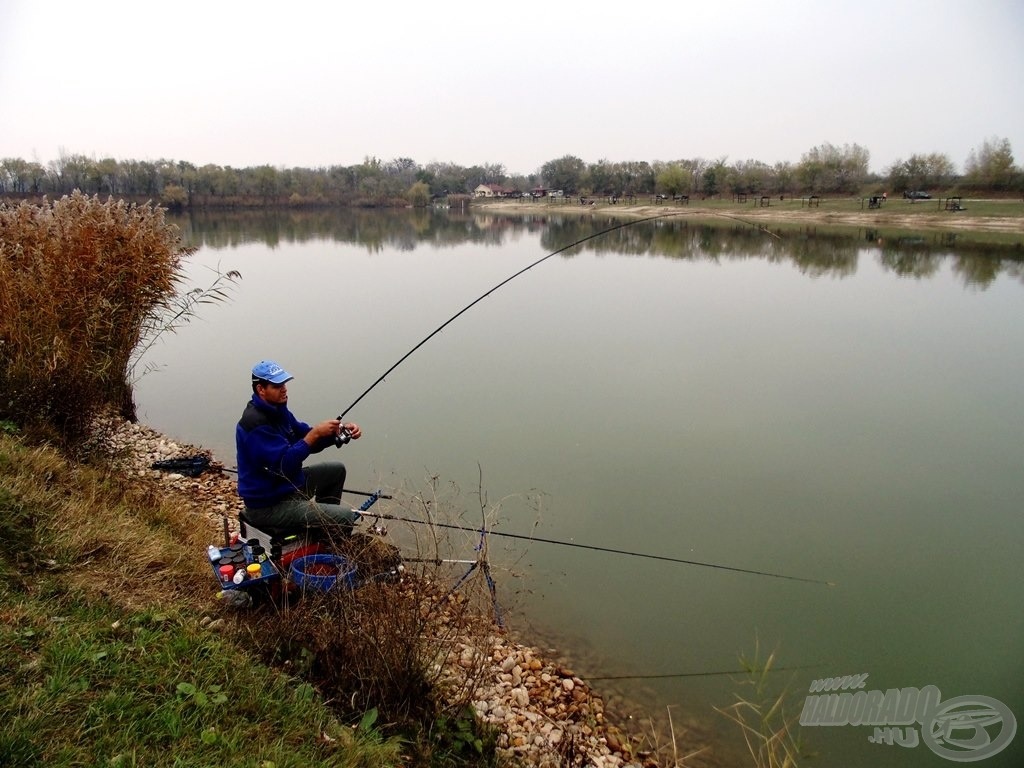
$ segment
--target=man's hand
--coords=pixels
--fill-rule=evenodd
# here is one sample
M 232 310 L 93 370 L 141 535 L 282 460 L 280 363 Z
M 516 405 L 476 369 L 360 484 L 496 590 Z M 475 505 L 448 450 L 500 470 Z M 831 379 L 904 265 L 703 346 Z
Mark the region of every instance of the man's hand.
M 352 439 L 359 439 L 362 433 L 360 427 L 354 423 L 343 423 L 337 419 L 330 419 L 313 426 L 304 438 L 305 442 L 311 447 L 315 445 L 317 441 L 326 438 L 336 437 L 340 434 L 343 427 L 348 431 Z
M 319 441 L 326 438 L 334 437 L 340 434 L 341 426 L 341 422 L 336 419 L 331 419 L 319 423 L 311 428 L 304 438 L 305 441 L 311 448 Z

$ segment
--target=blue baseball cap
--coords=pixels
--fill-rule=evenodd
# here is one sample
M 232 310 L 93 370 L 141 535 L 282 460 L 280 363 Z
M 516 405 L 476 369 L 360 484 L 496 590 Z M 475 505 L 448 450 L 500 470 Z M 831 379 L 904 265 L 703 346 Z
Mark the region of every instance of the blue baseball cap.
M 283 369 L 280 365 L 273 361 L 267 360 L 263 360 L 256 364 L 252 369 L 252 381 L 265 381 L 279 385 L 291 380 L 293 376 Z

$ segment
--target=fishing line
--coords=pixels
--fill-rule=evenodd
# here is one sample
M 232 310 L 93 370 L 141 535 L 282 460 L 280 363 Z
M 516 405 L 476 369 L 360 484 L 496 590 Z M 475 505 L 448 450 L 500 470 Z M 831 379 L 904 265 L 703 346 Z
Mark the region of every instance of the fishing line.
M 490 530 L 486 534 L 497 536 L 602 552 L 716 569 L 748 574 L 816 584 L 832 587 L 836 586 L 834 582 L 712 563 L 606 547 L 505 532 Z M 377 517 L 397 521 L 478 533 L 480 529 L 455 524 L 432 522 L 379 513 Z
M 354 407 L 392 372 L 416 351 L 455 320 L 485 298 L 516 278 L 552 257 L 591 240 L 612 232 L 641 223 L 673 216 L 686 215 L 687 212 L 673 212 L 623 222 L 591 234 L 554 251 L 526 266 L 494 286 L 461 309 L 434 330 L 418 343 L 389 368 L 361 394 L 337 417 L 342 421 L 346 414 Z

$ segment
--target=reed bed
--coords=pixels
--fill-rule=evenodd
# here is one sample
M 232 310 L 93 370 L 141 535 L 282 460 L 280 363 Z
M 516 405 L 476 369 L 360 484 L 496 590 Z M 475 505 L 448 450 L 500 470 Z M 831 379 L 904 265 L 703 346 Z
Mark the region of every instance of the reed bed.
M 177 228 L 165 221 L 162 208 L 88 196 L 77 192 L 58 200 L 0 206 L 0 418 L 32 428 L 54 432 L 54 436 L 71 442 L 82 435 L 93 414 L 103 405 L 112 405 L 128 417 L 134 416 L 130 379 L 134 357 L 151 335 L 160 333 L 182 308 L 179 297 L 181 261 L 193 251 L 181 245 Z

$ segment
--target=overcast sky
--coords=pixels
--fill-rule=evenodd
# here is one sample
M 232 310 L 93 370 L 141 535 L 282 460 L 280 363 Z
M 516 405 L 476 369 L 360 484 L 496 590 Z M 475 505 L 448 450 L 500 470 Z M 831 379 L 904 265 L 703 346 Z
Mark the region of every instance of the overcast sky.
M 48 163 L 63 153 L 136 160 L 181 159 L 198 165 L 308 167 L 357 164 L 367 156 L 472 164 L 501 163 L 509 173 L 532 173 L 547 161 L 570 153 L 588 162 L 694 158 L 796 162 L 813 145 L 857 143 L 869 150 L 875 172 L 915 153 L 944 152 L 961 171 L 970 150 L 990 137 L 1009 138 L 1019 166 L 1024 160 L 1024 6 L 1020 0 L 734 0 L 602 2 L 598 0 L 471 0 L 364 2 L 348 0 L 176 0 L 160 3 L 131 0 L 0 0 L 0 155 Z

